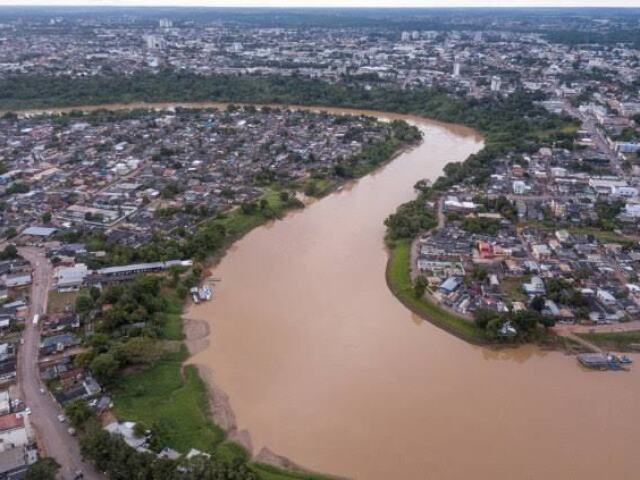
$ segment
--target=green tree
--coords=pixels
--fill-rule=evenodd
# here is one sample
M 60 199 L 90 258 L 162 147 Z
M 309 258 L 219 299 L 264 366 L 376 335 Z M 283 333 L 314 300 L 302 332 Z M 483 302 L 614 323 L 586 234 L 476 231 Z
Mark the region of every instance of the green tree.
M 530 303 L 530 307 L 535 311 L 540 313 L 545 306 L 545 302 L 544 298 L 540 296 L 535 296 Z
M 100 353 L 90 362 L 90 369 L 100 384 L 109 385 L 115 380 L 115 377 L 119 368 L 119 365 L 113 354 L 109 353 Z
M 493 320 L 499 317 L 498 313 L 492 310 L 484 308 L 480 308 L 475 311 L 474 320 L 477 326 L 482 329 L 486 329 L 489 323 Z
M 89 295 L 81 294 L 76 299 L 75 306 L 76 312 L 80 314 L 84 314 L 90 312 L 94 308 L 95 304 L 93 300 Z
M 25 476 L 25 480 L 55 480 L 57 473 L 61 466 L 52 458 L 48 457 L 43 457 L 38 460 L 28 468 Z
M 419 275 L 415 280 L 413 286 L 415 298 L 422 298 L 424 295 L 428 283 L 426 278 L 422 275 Z
M 12 244 L 8 244 L 0 254 L 0 259 L 2 260 L 6 260 L 13 259 L 18 257 L 18 251 L 16 246 Z
M 69 403 L 65 407 L 65 413 L 71 425 L 77 428 L 82 428 L 88 420 L 94 416 L 93 413 L 84 400 L 80 399 L 76 399 Z

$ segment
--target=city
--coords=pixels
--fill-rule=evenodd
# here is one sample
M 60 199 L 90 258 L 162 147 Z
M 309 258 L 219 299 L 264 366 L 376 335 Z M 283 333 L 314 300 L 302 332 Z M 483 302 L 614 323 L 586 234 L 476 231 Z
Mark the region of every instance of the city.
M 480 478 L 599 478 L 611 469 L 620 478 L 632 478 L 639 465 L 628 445 L 640 438 L 632 426 L 639 414 L 630 398 L 640 387 L 634 363 L 640 342 L 640 9 L 363 9 L 70 8 L 51 7 L 0 7 L 0 479 L 234 479 L 419 478 L 432 468 L 436 479 L 466 478 L 481 467 Z M 523 379 L 542 393 L 527 396 L 531 405 L 548 405 L 564 417 L 540 419 L 541 435 L 592 418 L 593 423 L 547 447 L 548 467 L 515 448 L 503 471 L 476 458 L 458 465 L 447 455 L 459 441 L 465 455 L 493 434 L 501 448 L 510 448 L 522 413 L 516 385 Z M 479 416 L 467 419 L 475 433 L 448 438 L 448 427 L 435 426 L 432 440 L 425 433 L 439 416 L 454 417 L 469 404 L 457 402 L 483 389 Z M 600 432 L 617 445 L 601 453 L 615 455 L 614 466 L 566 448 L 592 452 L 586 442 Z M 436 417 L 406 417 L 383 400 L 389 387 L 408 413 L 424 408 Z M 497 431 L 481 422 L 494 414 L 506 417 Z M 556 370 L 570 394 L 543 373 Z M 389 454 L 376 454 L 371 445 L 389 442 Z M 592 369 L 602 372 L 607 391 L 594 380 Z M 445 437 L 447 452 L 429 442 Z M 393 460 L 408 449 L 406 466 Z M 388 426 L 369 427 L 388 415 Z

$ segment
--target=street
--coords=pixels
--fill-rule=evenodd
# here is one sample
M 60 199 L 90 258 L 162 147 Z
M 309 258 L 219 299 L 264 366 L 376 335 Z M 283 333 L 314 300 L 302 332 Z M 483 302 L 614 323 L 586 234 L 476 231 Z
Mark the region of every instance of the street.
M 76 439 L 68 433 L 68 425 L 59 421 L 57 416 L 61 413 L 54 401 L 48 393 L 42 394 L 39 389 L 46 388 L 41 382 L 38 365 L 38 354 L 40 338 L 39 325 L 34 325 L 33 318 L 36 314 L 42 316 L 46 311 L 49 290 L 52 277 L 52 266 L 45 256 L 44 249 L 32 247 L 20 247 L 19 254 L 31 263 L 33 270 L 33 278 L 29 316 L 26 321 L 23 336 L 24 343 L 19 350 L 18 361 L 18 380 L 19 390 L 25 403 L 32 410 L 31 419 L 39 445 L 43 451 L 43 455 L 54 458 L 61 466 L 59 476 L 65 480 L 74 478 L 75 472 L 80 471 L 84 472 L 84 478 L 93 479 L 103 479 L 92 466 L 82 461 L 78 443 Z

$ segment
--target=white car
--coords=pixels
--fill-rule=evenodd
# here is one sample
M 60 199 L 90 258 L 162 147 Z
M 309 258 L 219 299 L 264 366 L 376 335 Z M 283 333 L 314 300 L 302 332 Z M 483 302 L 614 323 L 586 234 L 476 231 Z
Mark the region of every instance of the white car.
M 66 417 L 62 414 L 58 415 L 57 417 L 59 421 L 59 422 L 64 423 L 66 421 Z

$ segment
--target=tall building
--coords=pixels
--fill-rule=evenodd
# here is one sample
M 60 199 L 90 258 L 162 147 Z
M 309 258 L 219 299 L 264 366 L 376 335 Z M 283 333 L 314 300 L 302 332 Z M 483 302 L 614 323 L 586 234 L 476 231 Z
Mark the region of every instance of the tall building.
M 458 77 L 460 76 L 461 66 L 460 62 L 456 61 L 454 62 L 453 71 L 453 75 L 454 77 Z
M 500 91 L 501 85 L 501 78 L 498 76 L 492 76 L 491 80 L 491 84 L 490 88 L 492 92 L 496 92 Z
M 142 38 L 144 38 L 145 44 L 147 49 L 152 50 L 158 50 L 162 49 L 163 45 L 163 39 L 160 37 L 156 35 L 146 35 Z
M 407 31 L 403 31 L 401 34 L 401 41 L 407 41 L 411 40 L 411 33 Z
M 164 18 L 159 20 L 159 27 L 162 28 L 171 28 L 173 27 L 173 23 L 172 20 Z

